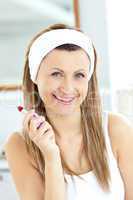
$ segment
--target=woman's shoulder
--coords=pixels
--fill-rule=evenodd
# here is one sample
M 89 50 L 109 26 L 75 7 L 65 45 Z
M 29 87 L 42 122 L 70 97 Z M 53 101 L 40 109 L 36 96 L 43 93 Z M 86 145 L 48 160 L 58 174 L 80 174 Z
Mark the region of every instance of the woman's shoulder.
M 127 196 L 130 196 L 129 199 L 132 195 L 133 175 L 133 169 L 132 171 L 133 161 L 133 125 L 131 121 L 125 116 L 119 113 L 110 113 L 109 115 L 109 119 L 111 134 L 115 139 L 114 141 L 117 146 L 117 150 L 118 160 L 117 159 L 118 166 L 120 170 L 122 178 L 124 182 L 126 192 Z
M 25 158 L 26 160 L 30 161 L 30 162 L 33 166 L 34 167 L 36 168 L 36 166 L 35 162 L 31 156 L 28 152 L 26 147 L 26 143 L 23 136 L 21 132 L 15 132 L 10 135 L 9 136 L 6 141 L 4 146 L 5 154 L 6 155 L 7 153 L 7 158 L 9 153 L 11 157 L 13 154 L 13 157 L 15 153 L 16 155 L 17 156 L 21 156 Z
M 17 154 L 22 154 L 20 155 L 24 154 L 22 155 L 26 154 L 25 155 L 27 154 L 26 145 L 24 138 L 23 138 L 21 133 L 19 132 L 14 132 L 8 136 L 4 145 L 5 154 L 7 152 L 8 152 L 12 154 L 16 153 Z
M 40 197 L 41 200 L 43 195 L 44 181 L 41 176 L 39 170 L 35 168 L 31 162 L 30 163 L 31 160 L 28 153 L 27 154 L 25 142 L 22 137 L 19 133 L 14 133 L 10 135 L 5 145 L 5 153 L 6 159 L 8 163 L 9 171 L 11 172 L 14 183 L 16 187 L 16 189 L 20 196 L 22 197 L 24 196 L 27 200 L 28 198 L 32 194 L 31 200 L 32 198 L 33 200 L 35 195 L 36 196 Z
M 5 149 L 11 146 L 12 148 L 12 146 L 15 147 L 17 146 L 18 149 L 22 148 L 22 150 L 24 150 L 26 146 L 24 139 L 21 132 L 14 132 L 8 136 L 5 143 L 4 148 Z
M 131 130 L 133 129 L 133 125 L 131 121 L 124 115 L 120 113 L 116 112 L 108 111 L 108 122 L 109 122 L 108 124 L 109 128 L 111 131 L 111 133 L 116 135 L 117 136 L 124 136 L 125 134 L 128 135 L 127 131 Z
M 108 126 L 109 134 L 113 144 L 119 153 L 122 153 L 124 149 L 125 148 L 129 149 L 131 148 L 130 144 L 132 140 L 133 143 L 133 125 L 131 121 L 124 115 L 120 113 L 109 111 L 108 114 Z

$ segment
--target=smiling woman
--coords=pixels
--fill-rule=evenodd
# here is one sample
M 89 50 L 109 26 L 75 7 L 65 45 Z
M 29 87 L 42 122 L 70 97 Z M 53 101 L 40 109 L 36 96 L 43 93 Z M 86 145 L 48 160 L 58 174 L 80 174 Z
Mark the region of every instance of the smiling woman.
M 41 63 L 40 67 L 39 68 L 37 76 L 36 81 L 40 95 L 46 105 L 47 113 L 54 108 L 56 115 L 60 113 L 62 115 L 68 114 L 76 112 L 76 109 L 80 110 L 79 109 L 80 105 L 83 101 L 85 99 L 88 87 L 89 66 L 90 64 L 89 59 L 85 52 L 82 49 L 74 51 L 67 51 L 61 50 L 58 46 L 58 49 L 55 49 L 50 52 Z M 66 48 L 69 48 L 70 44 L 66 44 Z M 78 72 L 81 71 L 81 65 L 82 67 L 82 71 L 84 71 L 84 73 Z M 63 67 L 58 68 L 54 66 L 61 66 Z M 54 94 L 54 98 L 53 100 L 53 95 L 50 94 Z M 65 106 L 64 105 L 70 105 L 68 106 L 63 107 Z M 44 86 L 47 85 L 47 87 Z
M 101 200 L 125 200 L 125 193 L 129 198 L 126 200 L 131 200 L 132 192 L 130 188 L 133 182 L 133 174 L 131 169 L 126 162 L 132 165 L 133 161 L 131 151 L 129 151 L 129 158 L 124 158 L 129 149 L 132 148 L 131 142 L 133 139 L 133 128 L 121 116 L 102 111 L 97 78 L 97 56 L 95 48 L 90 38 L 79 29 L 62 24 L 55 24 L 48 27 L 36 35 L 31 42 L 27 50 L 24 69 L 23 82 L 24 106 L 28 111 L 23 122 L 23 128 L 21 133 L 12 135 L 6 146 L 6 153 L 18 192 L 23 200 L 31 199 L 40 200 L 44 199 L 47 200 L 65 200 L 82 199 L 86 200 L 90 199 Z

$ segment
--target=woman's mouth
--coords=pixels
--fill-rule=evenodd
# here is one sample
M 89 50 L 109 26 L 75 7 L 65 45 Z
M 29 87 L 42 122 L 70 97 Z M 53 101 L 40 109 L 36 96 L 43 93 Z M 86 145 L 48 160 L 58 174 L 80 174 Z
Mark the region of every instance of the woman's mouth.
M 72 103 L 75 98 L 76 97 L 70 98 L 64 98 L 57 96 L 54 94 L 53 93 L 53 97 L 57 100 L 59 100 L 57 101 L 63 104 L 68 105 Z

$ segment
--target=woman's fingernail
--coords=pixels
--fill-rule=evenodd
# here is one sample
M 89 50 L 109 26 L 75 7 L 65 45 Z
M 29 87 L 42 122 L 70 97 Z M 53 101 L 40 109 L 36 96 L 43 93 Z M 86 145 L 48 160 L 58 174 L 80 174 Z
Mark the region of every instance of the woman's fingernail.
M 37 116 L 37 114 L 35 113 L 32 115 L 35 119 Z
M 43 121 L 39 123 L 37 127 L 38 130 L 44 122 L 45 121 Z

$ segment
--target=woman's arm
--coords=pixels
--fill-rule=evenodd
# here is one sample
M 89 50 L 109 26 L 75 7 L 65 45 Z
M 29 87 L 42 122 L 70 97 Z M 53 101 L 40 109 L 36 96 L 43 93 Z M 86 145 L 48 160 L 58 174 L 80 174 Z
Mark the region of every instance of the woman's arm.
M 43 199 L 48 200 L 54 200 L 56 199 L 61 200 L 67 200 L 65 188 L 64 176 L 63 173 L 61 161 L 60 156 L 61 155 L 57 156 L 56 155 L 55 159 L 49 160 L 45 159 L 45 198 Z
M 115 142 L 117 142 L 118 164 L 119 168 L 119 169 L 124 182 L 126 195 L 125 200 L 133 200 L 133 125 L 127 118 L 120 114 L 115 114 L 111 113 L 110 117 L 111 121 L 111 130 L 113 133 L 111 134 L 115 135 Z
M 63 174 L 62 169 L 61 162 L 59 157 L 55 157 L 55 159 L 51 160 L 46 160 L 45 176 L 45 182 L 42 178 L 40 174 L 32 160 L 28 154 L 26 150 L 25 142 L 22 138 L 18 133 L 13 133 L 9 138 L 5 145 L 5 150 L 6 156 L 9 166 L 16 188 L 21 200 L 56 200 L 54 199 L 62 200 L 66 200 L 65 197 L 65 187 Z

